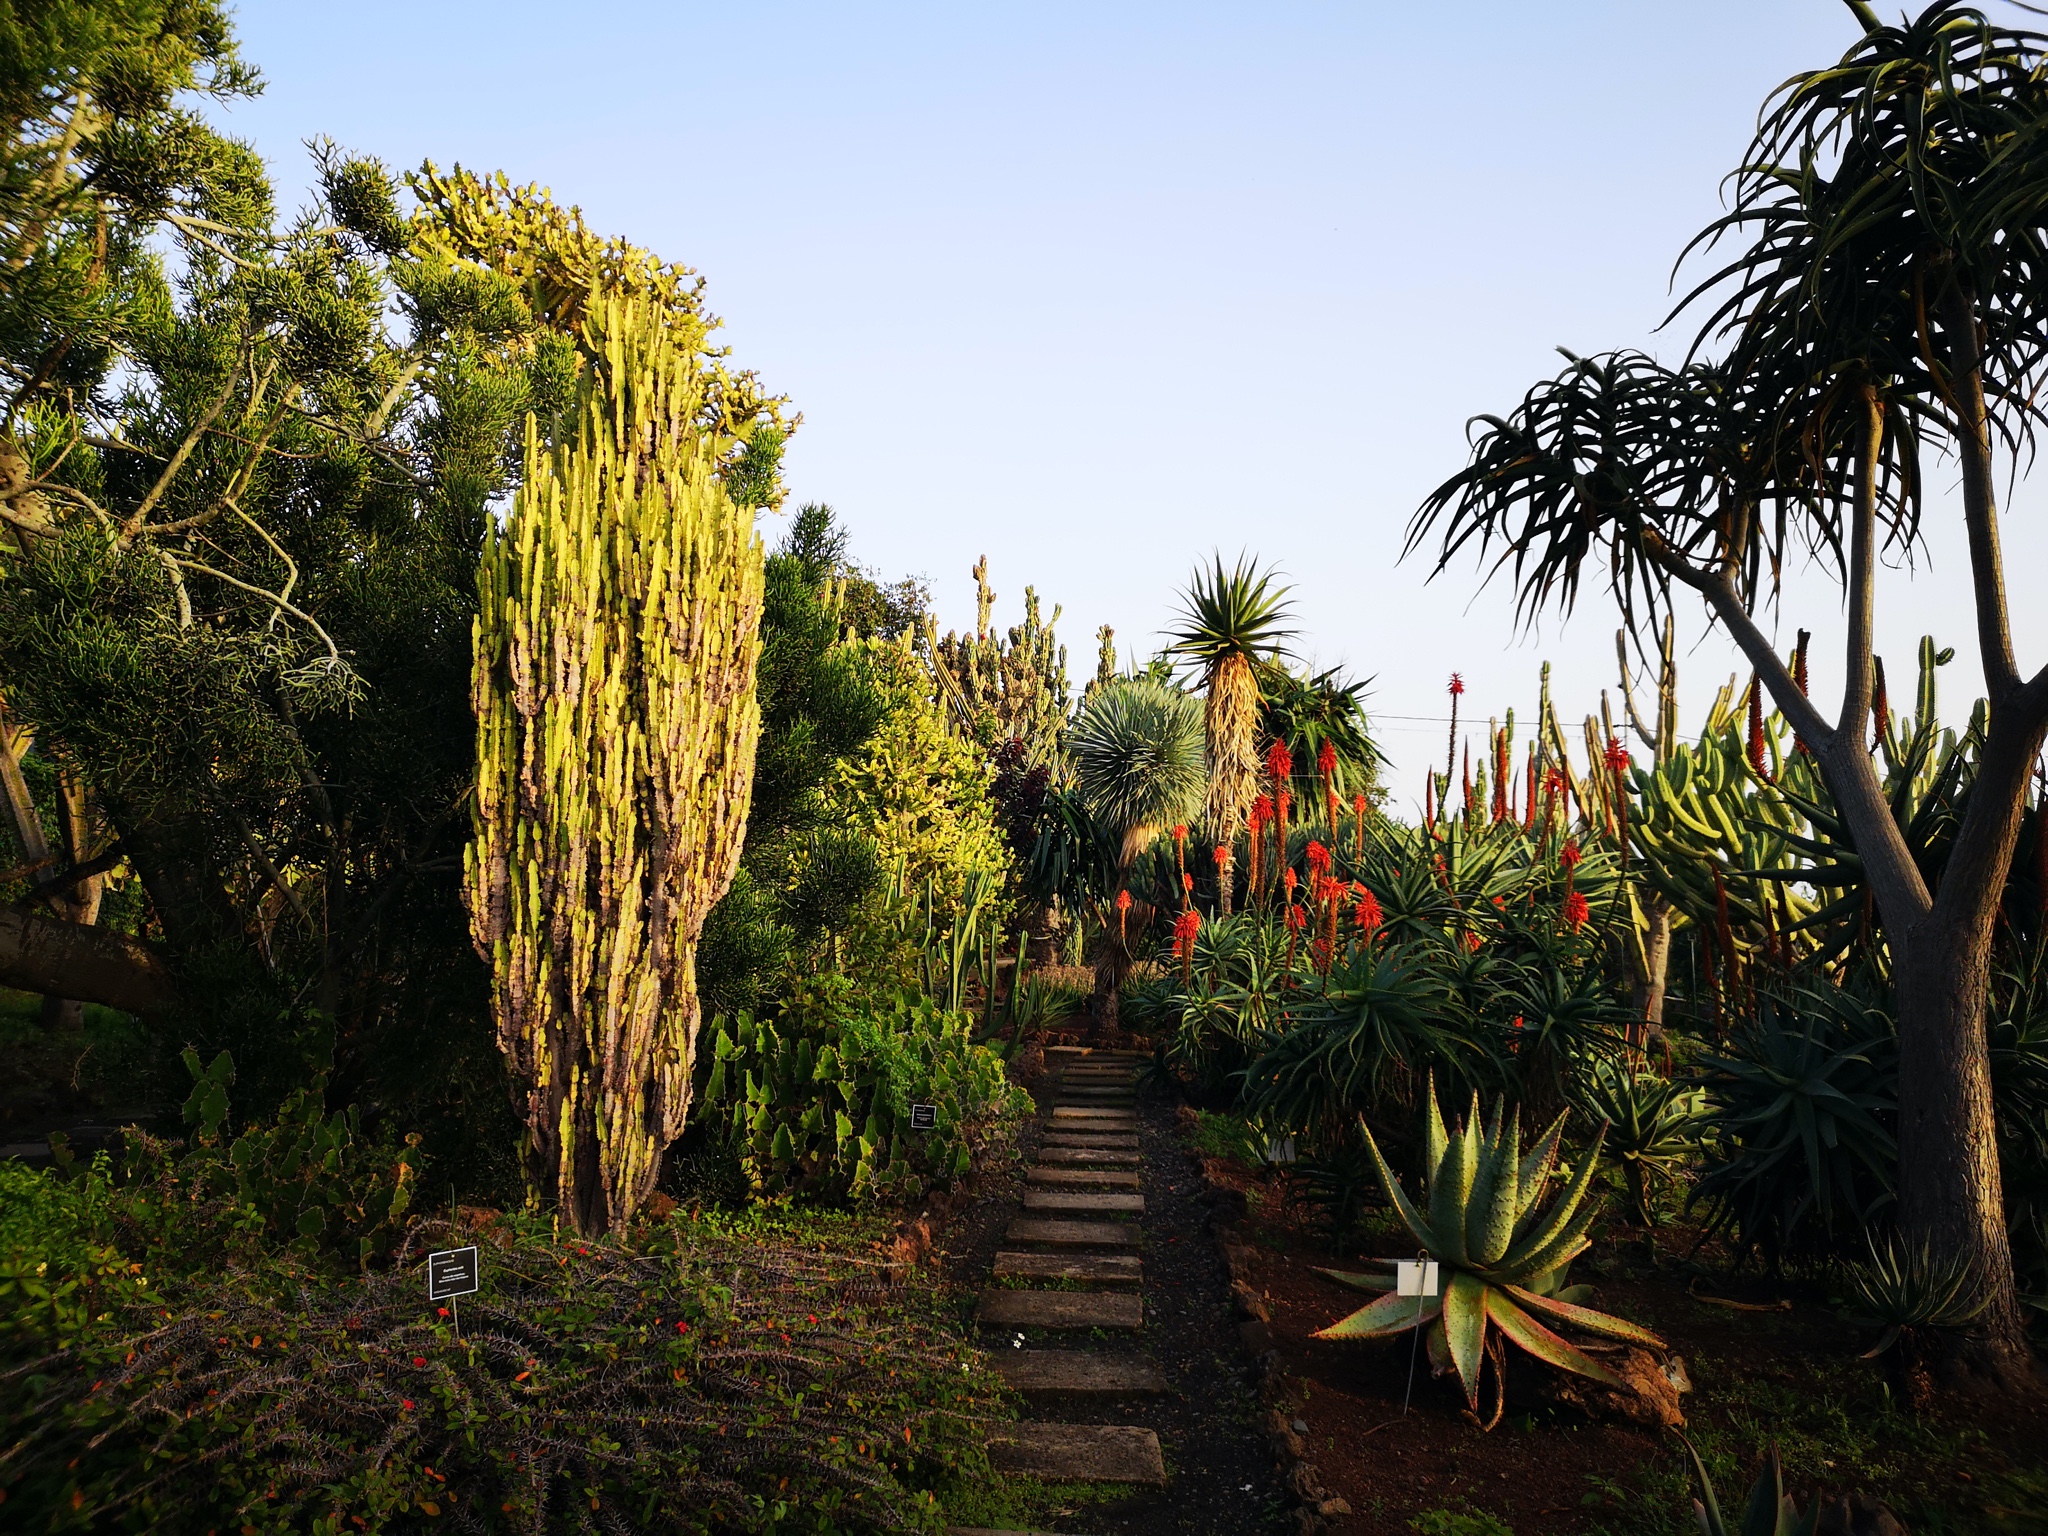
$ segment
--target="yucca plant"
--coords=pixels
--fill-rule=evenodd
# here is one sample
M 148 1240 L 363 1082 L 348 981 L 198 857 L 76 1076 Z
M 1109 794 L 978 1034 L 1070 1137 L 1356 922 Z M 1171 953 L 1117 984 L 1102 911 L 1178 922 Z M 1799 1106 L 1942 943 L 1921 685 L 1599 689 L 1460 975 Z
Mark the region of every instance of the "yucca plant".
M 1698 1136 L 1709 1113 L 1704 1091 L 1612 1060 L 1596 1060 L 1581 1081 L 1578 1106 L 1591 1118 L 1606 1122 L 1605 1147 L 1618 1160 L 1637 1221 L 1646 1228 L 1656 1223 L 1647 1197 L 1650 1178 L 1676 1181 L 1685 1162 L 1696 1151 Z
M 1766 1464 L 1753 1486 L 1738 1527 L 1728 1527 L 1718 1504 L 1715 1489 L 1699 1455 L 1689 1441 L 1681 1437 L 1700 1482 L 1701 1495 L 1693 1501 L 1693 1509 L 1702 1536 L 1815 1536 L 1821 1511 L 1819 1501 L 1802 1517 L 1795 1502 L 1784 1491 L 1782 1467 L 1777 1449 L 1773 1445 Z
M 1276 584 L 1275 573 L 1241 557 L 1232 570 L 1226 571 L 1218 552 L 1210 570 L 1196 568 L 1184 597 L 1178 625 L 1170 635 L 1169 654 L 1198 671 L 1205 699 L 1204 724 L 1209 785 L 1204 809 L 1206 835 L 1213 845 L 1232 847 L 1258 792 L 1258 716 L 1262 695 L 1255 663 L 1276 661 L 1293 632 L 1289 627 L 1288 587 Z M 1219 872 L 1221 911 L 1231 910 L 1228 870 Z
M 1580 1304 L 1561 1292 L 1562 1272 L 1586 1247 L 1598 1207 L 1586 1199 L 1599 1163 L 1600 1137 L 1580 1156 L 1567 1188 L 1547 1212 L 1538 1207 L 1555 1167 L 1565 1118 L 1561 1114 L 1526 1157 L 1520 1152 L 1520 1113 L 1499 1101 L 1483 1127 L 1476 1090 L 1466 1119 L 1447 1131 L 1431 1085 L 1423 1124 L 1428 1182 L 1424 1209 L 1410 1202 L 1366 1127 L 1363 1137 L 1387 1197 L 1421 1247 L 1439 1264 L 1443 1283 L 1440 1297 L 1385 1296 L 1316 1334 L 1331 1339 L 1382 1338 L 1422 1327 L 1435 1370 L 1456 1369 L 1471 1409 L 1478 1411 L 1483 1360 L 1494 1366 L 1497 1399 L 1486 1429 L 1498 1423 L 1505 1406 L 1505 1337 L 1545 1363 L 1624 1390 L 1623 1379 L 1545 1325 L 1545 1320 L 1611 1339 L 1662 1351 L 1663 1341 L 1640 1326 Z M 1387 1289 L 1379 1277 L 1324 1270 L 1324 1275 L 1361 1289 Z

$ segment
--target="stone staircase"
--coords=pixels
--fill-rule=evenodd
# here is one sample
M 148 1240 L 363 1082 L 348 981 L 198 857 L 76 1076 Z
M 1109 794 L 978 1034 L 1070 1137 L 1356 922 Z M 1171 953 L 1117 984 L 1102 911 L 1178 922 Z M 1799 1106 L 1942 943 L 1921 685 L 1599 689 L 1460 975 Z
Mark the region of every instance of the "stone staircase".
M 993 1265 L 992 1279 L 1031 1282 L 1030 1289 L 993 1284 L 980 1298 L 976 1319 L 985 1329 L 1006 1331 L 1011 1337 L 992 1341 L 995 1367 L 1039 1409 L 1056 1416 L 1058 1400 L 1135 1398 L 1167 1391 L 1165 1377 L 1129 1344 L 1141 1334 L 1145 1320 L 1140 1242 L 1144 1210 L 1135 1084 L 1142 1057 L 1136 1053 L 1057 1049 L 1047 1052 L 1054 1100 L 1021 1203 Z M 1135 1426 L 1061 1423 L 1049 1418 L 1008 1426 L 990 1441 L 991 1460 L 997 1471 L 1046 1479 L 1163 1486 L 1166 1473 L 1156 1432 Z M 1095 1347 L 1013 1346 L 1032 1331 L 1108 1336 Z

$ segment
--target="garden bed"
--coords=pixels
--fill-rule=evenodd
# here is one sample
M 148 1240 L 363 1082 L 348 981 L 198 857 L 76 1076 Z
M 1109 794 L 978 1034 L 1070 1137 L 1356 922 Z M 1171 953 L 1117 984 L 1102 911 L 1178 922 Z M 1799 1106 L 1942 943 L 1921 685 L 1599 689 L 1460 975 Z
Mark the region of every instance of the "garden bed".
M 1417 1361 L 1408 1412 L 1410 1338 L 1344 1344 L 1310 1337 L 1357 1306 L 1358 1294 L 1314 1272 L 1319 1267 L 1356 1268 L 1359 1257 L 1412 1257 L 1405 1233 L 1375 1232 L 1335 1257 L 1285 1179 L 1254 1174 L 1229 1159 L 1205 1160 L 1211 1182 L 1244 1195 L 1246 1212 L 1235 1233 L 1240 1272 L 1266 1325 L 1252 1336 L 1274 1352 L 1269 1400 L 1328 1489 L 1352 1507 L 1327 1525 L 1334 1536 L 1503 1536 L 1660 1536 L 1693 1531 L 1688 1465 L 1677 1436 L 1624 1423 L 1598 1423 L 1545 1399 L 1546 1369 L 1524 1355 L 1510 1360 L 1508 1416 L 1491 1434 L 1477 1428 L 1451 1378 L 1432 1380 L 1426 1354 Z M 1655 1328 L 1683 1361 L 1694 1388 L 1682 1399 L 1690 1437 L 1715 1473 L 1724 1507 L 1739 1507 L 1759 1459 L 1775 1441 L 1802 1509 L 1818 1484 L 1831 1498 L 1859 1489 L 1888 1503 L 1913 1532 L 2048 1532 L 2048 1404 L 2002 1399 L 1950 1399 L 1919 1420 L 1891 1401 L 1880 1368 L 1856 1357 L 1870 1340 L 1835 1317 L 1820 1284 L 1776 1284 L 1682 1258 L 1698 1234 L 1684 1227 L 1658 1229 L 1654 1269 L 1642 1231 L 1613 1223 L 1573 1275 L 1597 1286 L 1597 1305 Z

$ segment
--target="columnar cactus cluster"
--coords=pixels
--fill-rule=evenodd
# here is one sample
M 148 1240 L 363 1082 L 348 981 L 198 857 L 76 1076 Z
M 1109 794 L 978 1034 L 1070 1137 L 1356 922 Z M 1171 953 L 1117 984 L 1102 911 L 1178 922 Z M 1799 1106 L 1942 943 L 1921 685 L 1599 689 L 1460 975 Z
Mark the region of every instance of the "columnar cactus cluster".
M 977 629 L 967 636 L 951 632 L 930 641 L 937 662 L 958 686 L 977 738 L 991 750 L 1010 738 L 1023 741 L 1037 762 L 1055 751 L 1069 707 L 1065 649 L 1054 638 L 1060 611 L 1056 605 L 1049 620 L 1043 618 L 1035 589 L 1026 588 L 1024 621 L 1000 637 L 991 625 L 995 594 L 987 583 L 987 561 L 985 555 L 972 570 L 977 582 Z
M 755 688 L 764 559 L 750 509 L 735 505 L 718 480 L 715 437 L 701 430 L 701 374 L 646 298 L 594 297 L 579 330 L 584 359 L 576 407 L 558 442 L 544 441 L 529 420 L 522 486 L 506 525 L 488 536 L 479 573 L 472 698 L 479 733 L 475 830 L 466 858 L 466 895 L 476 947 L 491 966 L 499 1043 L 524 1091 L 528 1177 L 586 1236 L 618 1228 L 653 1191 L 663 1152 L 687 1120 L 699 1021 L 694 952 L 704 916 L 730 885 L 741 849 L 759 724 Z

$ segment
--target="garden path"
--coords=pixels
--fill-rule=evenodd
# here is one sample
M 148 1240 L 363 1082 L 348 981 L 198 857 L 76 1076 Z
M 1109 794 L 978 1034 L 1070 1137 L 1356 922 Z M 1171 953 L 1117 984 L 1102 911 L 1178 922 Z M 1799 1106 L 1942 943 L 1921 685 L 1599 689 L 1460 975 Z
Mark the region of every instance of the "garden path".
M 1200 1184 L 1164 1118 L 1139 1106 L 1140 1053 L 1049 1048 L 1048 1080 L 1019 1203 L 1002 1226 L 975 1313 L 998 1370 L 1029 1402 L 1028 1419 L 991 1438 L 991 1461 L 999 1472 L 1051 1482 L 1126 1485 L 1136 1502 L 1093 1506 L 1081 1518 L 1094 1527 L 1133 1531 L 1271 1529 L 1272 1494 L 1254 1437 L 1236 1433 L 1238 1383 L 1215 1378 L 1228 1307 L 1207 1304 L 1208 1276 L 1190 1270 L 1207 1257 L 1206 1210 L 1193 1199 Z

